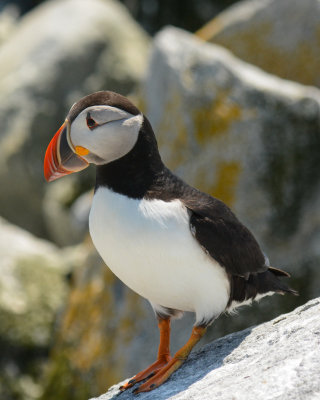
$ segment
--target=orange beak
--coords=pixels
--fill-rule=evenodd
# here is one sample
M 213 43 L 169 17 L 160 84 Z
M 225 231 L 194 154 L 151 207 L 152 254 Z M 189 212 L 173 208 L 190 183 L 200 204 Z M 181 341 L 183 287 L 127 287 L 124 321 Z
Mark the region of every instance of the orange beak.
M 45 179 L 49 182 L 71 173 L 80 171 L 88 167 L 89 163 L 77 154 L 76 154 L 70 139 L 70 123 L 66 120 L 54 136 L 48 146 L 46 152 L 44 162 L 44 173 Z

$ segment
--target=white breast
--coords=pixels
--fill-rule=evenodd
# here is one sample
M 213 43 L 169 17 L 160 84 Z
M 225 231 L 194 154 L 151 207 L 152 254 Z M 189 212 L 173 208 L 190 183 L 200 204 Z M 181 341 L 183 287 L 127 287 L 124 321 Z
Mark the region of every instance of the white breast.
M 230 287 L 225 270 L 216 262 L 205 253 L 191 233 L 189 227 L 189 217 L 186 209 L 179 200 L 168 202 L 160 200 L 137 200 L 115 193 L 101 186 L 95 193 L 89 219 L 90 232 L 93 242 L 101 256 L 108 266 L 128 287 L 155 304 L 179 310 L 196 312 L 198 322 L 203 318 L 211 318 L 220 314 L 225 308 L 228 302 Z

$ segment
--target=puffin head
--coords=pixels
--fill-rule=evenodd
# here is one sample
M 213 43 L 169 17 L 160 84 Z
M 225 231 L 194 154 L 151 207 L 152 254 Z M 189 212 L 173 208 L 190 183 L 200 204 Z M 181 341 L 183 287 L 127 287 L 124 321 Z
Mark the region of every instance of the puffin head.
M 126 98 L 116 93 L 108 91 L 102 91 L 86 96 L 72 106 L 65 121 L 50 142 L 46 151 L 44 163 L 44 174 L 47 181 L 52 181 L 65 175 L 85 169 L 91 163 L 98 165 L 107 164 L 124 156 L 130 152 L 136 144 L 144 119 L 143 114 Z

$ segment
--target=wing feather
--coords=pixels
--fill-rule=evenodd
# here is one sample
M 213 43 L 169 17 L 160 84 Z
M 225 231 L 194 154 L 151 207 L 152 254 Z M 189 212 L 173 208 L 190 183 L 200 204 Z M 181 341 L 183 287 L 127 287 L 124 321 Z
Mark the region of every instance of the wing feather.
M 253 274 L 266 271 L 268 267 L 266 264 L 265 257 L 252 233 L 240 222 L 226 205 L 217 199 L 208 196 L 206 204 L 201 204 L 194 202 L 183 201 L 190 213 L 190 229 L 196 239 L 209 255 L 223 266 L 229 274 L 248 278 L 250 274 Z

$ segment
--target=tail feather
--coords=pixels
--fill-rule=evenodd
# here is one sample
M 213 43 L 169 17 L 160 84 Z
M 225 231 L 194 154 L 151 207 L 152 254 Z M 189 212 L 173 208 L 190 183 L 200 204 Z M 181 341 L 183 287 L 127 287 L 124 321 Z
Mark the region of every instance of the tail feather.
M 281 280 L 277 279 L 280 284 L 281 284 L 282 288 L 281 292 L 289 293 L 293 295 L 298 296 L 299 294 L 297 291 L 291 288 L 285 283 Z M 276 276 L 290 277 L 290 274 L 280 269 L 272 267 L 269 267 L 268 270 L 269 271 Z
M 287 272 L 281 269 L 270 266 L 269 265 L 268 270 L 271 271 L 274 275 L 278 276 L 291 277 L 291 275 Z
M 281 279 L 278 277 L 291 277 L 288 273 L 280 269 L 272 267 L 268 267 L 268 270 L 257 274 L 251 274 L 247 280 L 245 278 L 237 276 L 232 276 L 231 283 L 231 291 L 228 305 L 230 305 L 233 300 L 239 303 L 244 302 L 250 299 L 254 300 L 256 298 L 273 292 L 283 294 L 287 293 L 298 296 L 298 292 L 290 287 Z

